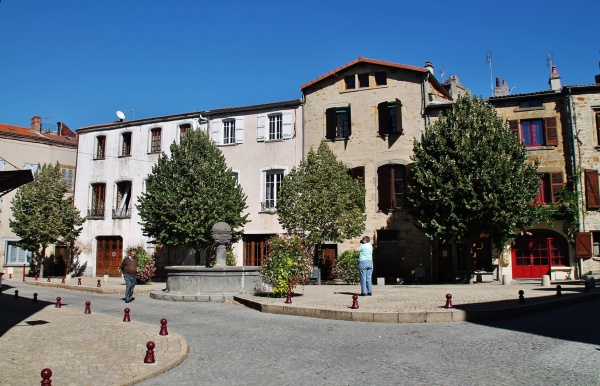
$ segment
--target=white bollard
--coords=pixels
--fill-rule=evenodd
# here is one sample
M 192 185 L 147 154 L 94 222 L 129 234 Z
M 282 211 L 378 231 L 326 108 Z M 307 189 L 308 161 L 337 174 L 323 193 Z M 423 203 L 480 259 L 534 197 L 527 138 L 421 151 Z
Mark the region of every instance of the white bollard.
M 510 275 L 502 275 L 502 284 L 505 285 L 510 285 L 511 283 L 511 279 Z
M 542 278 L 542 286 L 545 287 L 550 287 L 551 285 L 550 276 L 548 275 L 543 275 Z

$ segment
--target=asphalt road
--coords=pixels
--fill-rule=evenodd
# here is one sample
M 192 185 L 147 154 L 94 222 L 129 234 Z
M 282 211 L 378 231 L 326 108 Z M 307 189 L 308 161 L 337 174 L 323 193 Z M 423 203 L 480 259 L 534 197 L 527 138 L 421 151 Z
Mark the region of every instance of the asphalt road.
M 485 385 L 600 385 L 600 299 L 529 315 L 477 324 L 464 322 L 399 324 L 395 323 L 362 323 L 261 313 L 236 304 L 224 303 L 178 303 L 155 300 L 139 295 L 129 306 L 132 319 L 160 326 L 159 320 L 167 317 L 169 329 L 174 329 L 186 338 L 190 348 L 189 357 L 177 367 L 139 385 L 290 385 L 295 384 L 342 385 L 366 384 L 379 385 Z M 83 304 L 87 300 L 92 301 L 92 310 L 122 318 L 124 305 L 121 295 L 94 294 L 48 288 L 35 288 L 42 298 L 61 296 L 64 302 Z

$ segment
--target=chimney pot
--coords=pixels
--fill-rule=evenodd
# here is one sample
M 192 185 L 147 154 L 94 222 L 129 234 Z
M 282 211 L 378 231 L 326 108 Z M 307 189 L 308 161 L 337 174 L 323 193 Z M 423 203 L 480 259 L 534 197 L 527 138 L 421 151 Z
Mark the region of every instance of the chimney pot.
M 500 87 L 500 78 L 498 77 L 496 77 L 496 87 Z

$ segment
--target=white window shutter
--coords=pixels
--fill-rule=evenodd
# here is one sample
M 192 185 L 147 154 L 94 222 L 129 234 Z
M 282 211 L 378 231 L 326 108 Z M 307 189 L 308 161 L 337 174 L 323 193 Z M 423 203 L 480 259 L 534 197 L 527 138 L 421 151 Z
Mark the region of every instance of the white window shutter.
M 292 116 L 291 112 L 283 112 L 282 115 L 282 138 L 284 139 L 288 139 L 292 138 L 293 133 L 292 128 Z
M 242 118 L 236 118 L 235 121 L 235 142 L 238 143 L 243 143 L 244 141 L 244 119 Z
M 4 160 L 0 160 L 0 171 L 4 171 L 5 167 L 5 162 Z
M 222 133 L 221 135 L 222 120 L 220 119 L 216 119 L 212 121 L 211 120 L 212 132 L 211 131 L 213 141 L 216 145 L 220 145 L 222 142 Z
M 265 130 L 267 118 L 266 114 L 261 116 L 258 116 L 257 121 L 257 141 L 265 141 Z

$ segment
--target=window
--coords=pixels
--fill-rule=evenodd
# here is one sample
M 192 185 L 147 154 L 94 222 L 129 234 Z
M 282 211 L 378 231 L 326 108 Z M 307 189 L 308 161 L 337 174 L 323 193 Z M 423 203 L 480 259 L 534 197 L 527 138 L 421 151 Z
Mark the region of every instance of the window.
M 96 184 L 92 184 L 92 196 L 91 207 L 88 211 L 88 218 L 104 218 L 105 199 L 106 185 L 103 183 Z
M 558 134 L 556 117 L 549 117 L 545 118 L 522 120 L 508 120 L 509 126 L 514 135 L 522 140 L 526 147 L 541 146 L 558 146 Z
M 529 101 L 524 101 L 520 102 L 519 107 L 522 108 L 537 107 L 541 107 L 542 105 L 542 101 L 540 100 L 527 100 Z
M 150 151 L 151 153 L 160 152 L 161 150 L 161 138 L 162 132 L 161 128 L 155 128 L 151 129 L 151 134 Z
M 116 198 L 115 202 L 116 204 L 113 210 L 112 219 L 127 218 L 131 218 L 131 181 L 123 181 L 116 183 Z
M 355 75 L 344 76 L 345 88 L 346 90 L 353 89 L 357 88 L 356 87 Z
M 278 192 L 282 182 L 284 174 L 284 170 L 270 170 L 265 172 L 265 190 L 264 201 L 261 209 L 264 211 L 273 211 L 276 209 Z
M 369 75 L 368 73 L 366 74 L 358 74 L 359 87 L 362 88 L 369 87 Z
M 4 265 L 16 265 L 29 264 L 32 259 L 32 252 L 24 249 L 18 246 L 17 245 L 18 240 L 6 240 L 5 243 L 5 256 Z
M 556 203 L 560 201 L 560 197 L 559 192 L 563 190 L 564 186 L 562 172 L 553 172 L 551 173 L 544 173 L 540 175 L 540 187 L 538 193 L 536 197 L 536 201 L 537 205 L 544 205 L 552 203 Z
M 405 205 L 405 197 L 407 185 L 407 165 L 385 165 L 378 168 L 378 202 L 379 210 L 385 211 L 387 210 L 403 208 Z
M 25 163 L 23 167 L 23 170 L 31 170 L 33 176 L 35 177 L 35 175 L 39 167 L 39 164 L 35 163 Z
M 179 130 L 180 142 L 184 140 L 187 136 L 189 132 L 191 129 L 191 124 L 187 123 L 189 124 L 183 124 L 179 126 Z
M 598 144 L 600 145 L 600 111 L 595 111 L 595 119 L 597 136 L 598 140 Z
M 585 172 L 585 189 L 586 205 L 588 210 L 596 210 L 600 209 L 600 195 L 599 191 L 598 170 L 588 169 Z
M 67 186 L 67 190 L 72 191 L 73 191 L 74 187 L 74 183 L 75 169 L 73 168 L 62 168 L 60 169 L 61 173 L 61 180 L 65 181 Z
M 282 139 L 282 114 L 271 114 L 273 115 L 269 115 L 269 140 L 277 140 Z
M 346 107 L 342 108 L 330 108 L 326 110 L 326 138 L 329 139 L 344 138 L 348 138 L 351 134 L 351 113 L 350 104 Z
M 132 136 L 131 132 L 126 132 L 121 134 L 121 156 L 130 156 L 131 154 L 131 142 Z
M 364 185 L 365 175 L 365 168 L 364 166 L 361 166 L 357 167 L 348 169 L 348 173 L 352 179 L 360 179 L 363 183 Z
M 402 119 L 401 110 L 402 104 L 397 98 L 395 102 L 383 102 L 378 105 L 379 131 L 379 135 L 383 136 L 387 135 L 402 134 Z
M 235 142 L 235 120 L 232 119 L 228 119 L 223 121 L 223 144 L 234 144 Z
M 375 72 L 375 84 L 378 86 L 387 85 L 387 75 L 385 71 L 380 71 L 382 72 Z
M 95 159 L 103 159 L 105 158 L 105 154 L 106 138 L 105 136 L 97 136 L 96 139 L 96 146 Z
M 244 257 L 244 266 L 262 266 L 264 259 L 268 254 L 269 250 L 269 245 L 268 240 L 275 234 L 264 234 L 250 235 L 244 234 Z

